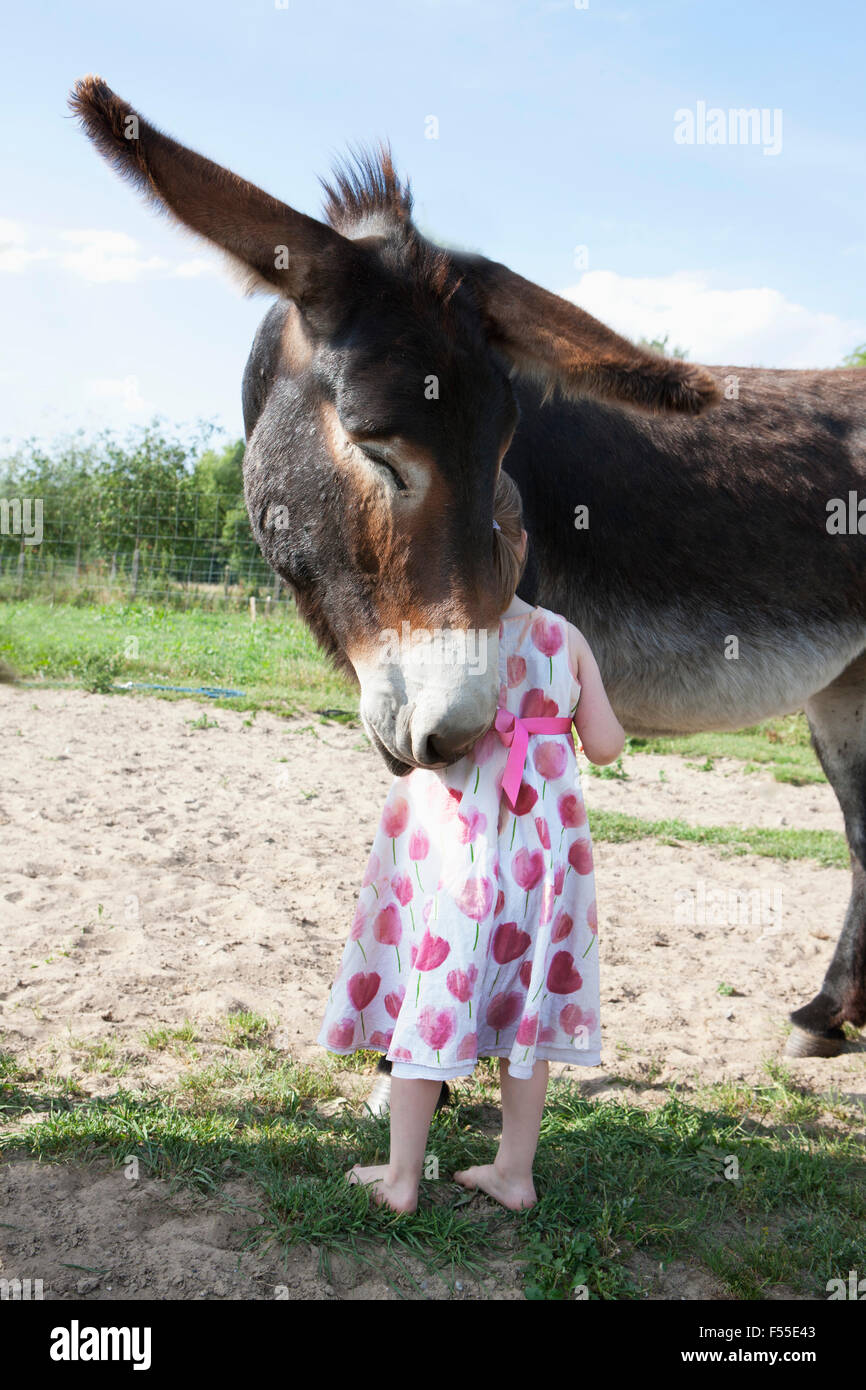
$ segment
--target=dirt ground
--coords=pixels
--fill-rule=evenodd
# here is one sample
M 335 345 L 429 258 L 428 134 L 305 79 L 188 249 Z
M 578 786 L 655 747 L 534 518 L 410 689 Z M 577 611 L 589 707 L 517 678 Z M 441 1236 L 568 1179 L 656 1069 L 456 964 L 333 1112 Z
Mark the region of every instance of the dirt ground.
M 18 1056 L 53 1056 L 56 1071 L 73 1070 L 72 1045 L 80 1040 L 140 1046 L 143 1030 L 248 1009 L 277 1020 L 276 1043 L 298 1061 L 323 1057 L 314 1041 L 332 976 L 340 957 L 389 774 L 358 728 L 223 710 L 198 702 L 5 688 L 0 693 L 3 776 L 0 785 L 0 1044 Z M 705 846 L 644 841 L 596 844 L 604 1065 L 588 1073 L 561 1067 L 590 1097 L 623 1093 L 622 1074 L 649 1104 L 675 1079 L 684 1091 L 712 1080 L 766 1080 L 765 1061 L 781 1056 L 787 1012 L 817 992 L 840 928 L 850 888 L 848 872 L 752 856 L 726 858 Z M 297 1254 L 293 1271 L 238 1249 L 247 1214 L 177 1193 L 157 1182 L 142 1182 L 132 1203 L 123 1173 L 11 1162 L 0 1167 L 0 1276 L 38 1253 L 40 1270 L 52 1269 L 52 1297 L 273 1297 L 275 1286 L 287 1286 L 291 1298 L 403 1297 L 386 1281 L 322 1275 L 315 1253 Z M 711 773 L 688 767 L 680 757 L 627 756 L 627 781 L 582 776 L 587 806 L 700 824 L 842 829 L 842 816 L 829 787 L 778 785 L 769 772 L 743 773 L 740 764 L 718 759 Z M 788 1063 L 805 1085 L 866 1104 L 866 1056 L 857 1044 L 839 1058 Z M 674 1271 L 667 1271 L 652 1297 L 719 1297 Z M 505 1271 L 495 1290 L 430 1288 L 421 1297 L 522 1297 Z M 145 1075 L 155 1085 L 173 1079 L 180 1063 L 169 1052 L 150 1052 Z M 94 1095 L 114 1090 L 117 1078 L 94 1072 L 87 1082 Z M 141 1244 L 141 1263 L 129 1260 L 130 1242 Z M 146 1262 L 159 1247 L 159 1278 Z

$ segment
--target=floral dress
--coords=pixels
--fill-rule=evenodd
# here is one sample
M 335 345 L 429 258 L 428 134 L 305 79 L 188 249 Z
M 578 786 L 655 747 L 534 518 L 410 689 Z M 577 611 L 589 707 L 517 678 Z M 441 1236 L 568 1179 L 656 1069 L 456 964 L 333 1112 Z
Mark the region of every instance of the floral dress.
M 538 1059 L 593 1066 L 600 1062 L 599 987 L 596 903 L 591 842 L 571 733 L 531 733 L 517 796 L 506 797 L 502 784 L 510 751 L 494 724 L 462 759 L 443 770 L 416 769 L 392 782 L 375 836 L 354 918 L 317 1041 L 330 1051 L 346 1055 L 360 1049 L 378 1050 L 392 1060 L 392 1076 L 446 1079 L 471 1073 L 479 1057 L 508 1057 L 510 1076 L 529 1078 Z M 499 620 L 500 707 L 521 718 L 573 717 L 581 691 L 570 666 L 565 619 L 549 610 L 538 607 Z

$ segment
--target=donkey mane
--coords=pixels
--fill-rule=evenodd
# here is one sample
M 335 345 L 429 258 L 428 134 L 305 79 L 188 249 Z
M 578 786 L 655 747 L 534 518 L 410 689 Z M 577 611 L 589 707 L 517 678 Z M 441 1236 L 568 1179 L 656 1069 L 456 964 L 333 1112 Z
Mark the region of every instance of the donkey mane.
M 325 197 L 323 212 L 327 224 L 349 240 L 376 238 L 380 245 L 380 255 L 386 264 L 390 259 L 404 275 L 408 274 L 416 296 L 432 296 L 444 308 L 464 280 L 448 250 L 430 243 L 419 233 L 412 220 L 413 197 L 409 180 L 401 181 L 395 170 L 390 144 L 383 140 L 375 149 L 362 146 L 350 149 L 346 157 L 335 164 L 330 180 L 319 178 Z
M 369 220 L 375 222 L 380 233 L 412 233 L 413 196 L 408 181 L 402 184 L 395 171 L 389 142 L 382 141 L 376 149 L 364 147 L 350 148 L 347 156 L 335 165 L 330 182 L 323 178 L 318 179 L 325 195 L 324 214 L 329 224 L 343 235 L 360 236 L 358 224 Z

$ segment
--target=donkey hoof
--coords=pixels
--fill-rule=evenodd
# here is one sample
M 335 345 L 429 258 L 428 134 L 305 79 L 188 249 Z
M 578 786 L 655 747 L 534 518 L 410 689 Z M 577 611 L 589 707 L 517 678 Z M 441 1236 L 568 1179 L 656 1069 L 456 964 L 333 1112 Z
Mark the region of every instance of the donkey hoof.
M 795 1025 L 788 1038 L 785 1049 L 785 1055 L 794 1058 L 819 1057 L 831 1057 L 839 1055 L 843 1049 L 845 1041 L 844 1033 L 839 1029 L 833 1029 L 824 1034 L 818 1034 L 806 1031 Z

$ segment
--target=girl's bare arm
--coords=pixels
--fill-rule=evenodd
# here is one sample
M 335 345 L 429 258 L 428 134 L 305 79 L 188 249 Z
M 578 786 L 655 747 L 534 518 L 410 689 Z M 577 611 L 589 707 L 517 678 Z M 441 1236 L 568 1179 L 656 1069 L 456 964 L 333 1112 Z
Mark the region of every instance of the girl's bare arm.
M 574 722 L 585 753 L 591 762 L 600 765 L 612 763 L 620 755 L 624 746 L 625 734 L 608 700 L 597 663 L 587 641 L 581 632 L 567 623 L 572 670 L 581 688 Z

